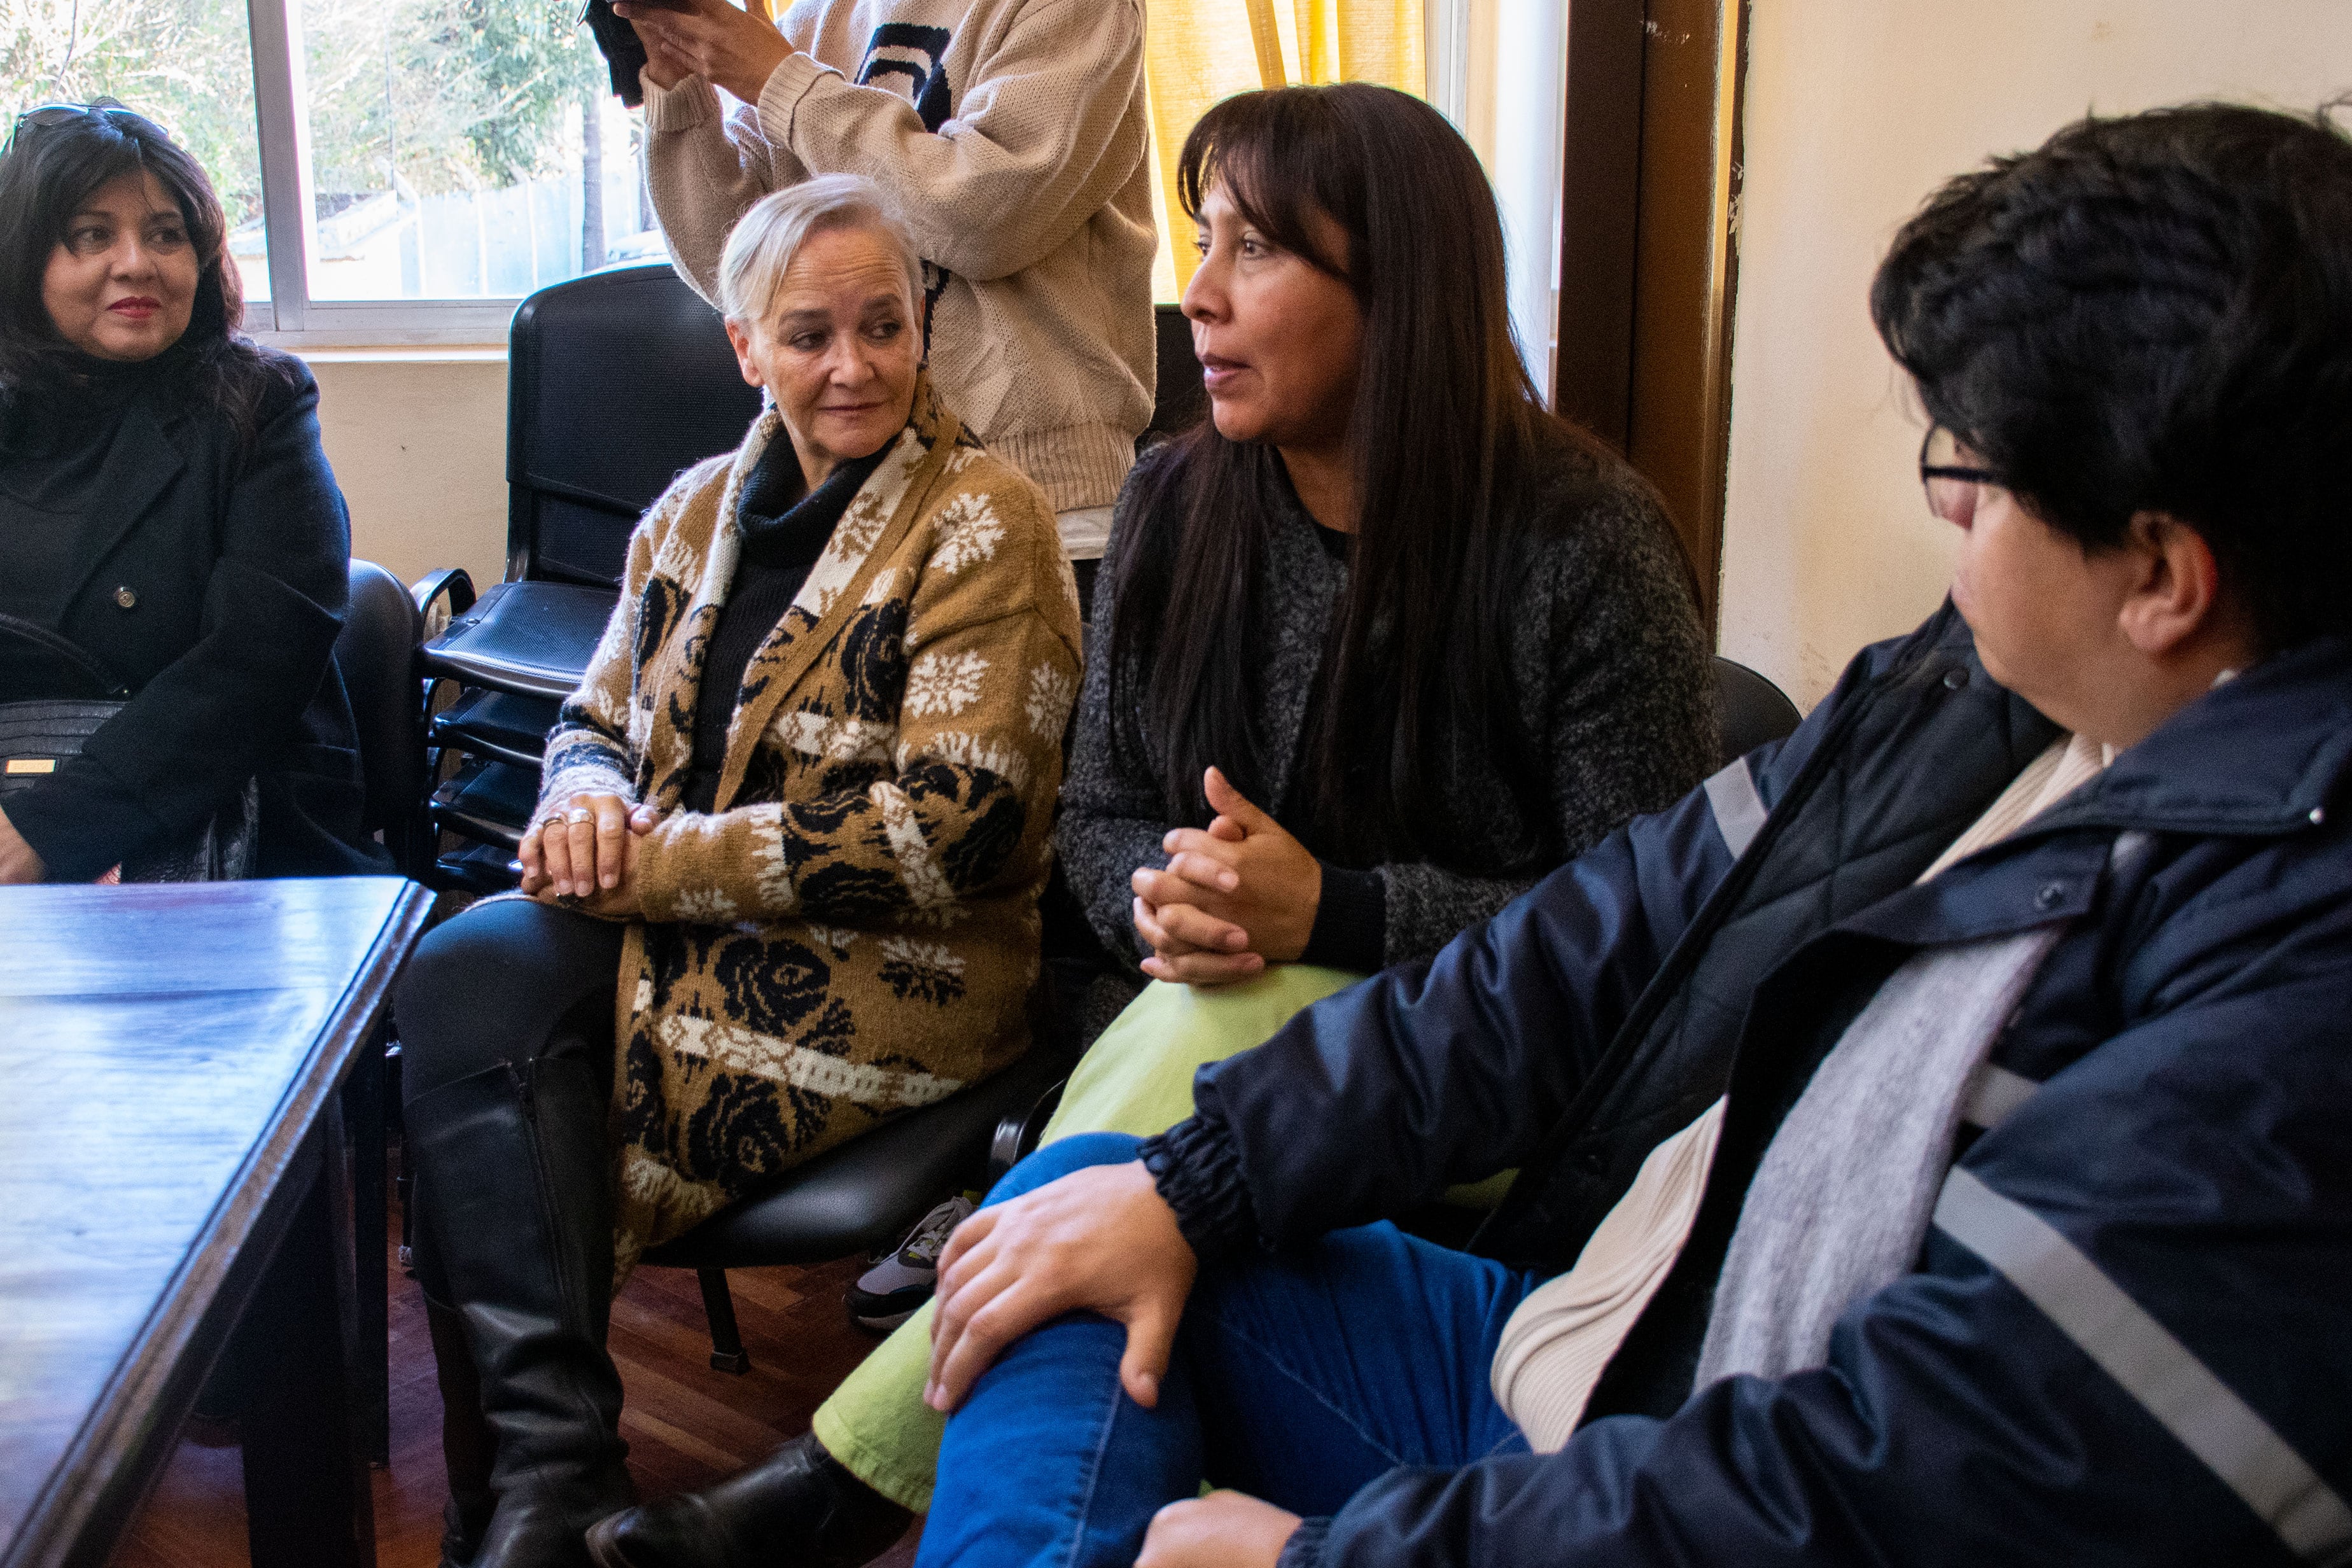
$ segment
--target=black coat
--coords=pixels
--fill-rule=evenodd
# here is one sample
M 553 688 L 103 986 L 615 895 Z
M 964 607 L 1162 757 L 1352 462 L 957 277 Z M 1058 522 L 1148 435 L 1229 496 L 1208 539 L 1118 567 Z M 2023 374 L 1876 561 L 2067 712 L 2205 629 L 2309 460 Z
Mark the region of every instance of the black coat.
M 275 355 L 248 446 L 221 412 L 184 406 L 163 382 L 136 395 L 98 485 L 108 520 L 86 526 L 68 592 L 37 617 L 104 662 L 134 696 L 55 776 L 7 796 L 4 810 L 56 881 L 89 880 L 143 847 L 191 834 L 257 777 L 260 802 L 257 876 L 379 873 L 389 862 L 362 829 L 362 787 L 354 721 L 331 655 L 348 595 L 349 516 L 320 443 L 316 383 L 299 362 Z

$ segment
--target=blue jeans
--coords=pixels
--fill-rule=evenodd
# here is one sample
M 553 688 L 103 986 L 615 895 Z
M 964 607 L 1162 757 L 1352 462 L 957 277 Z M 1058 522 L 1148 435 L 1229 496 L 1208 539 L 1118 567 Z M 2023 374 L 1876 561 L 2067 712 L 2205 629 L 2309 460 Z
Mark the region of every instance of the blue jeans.
M 1527 1452 L 1524 1437 L 1494 1402 L 1487 1372 L 1505 1321 L 1539 1278 L 1419 1241 L 1385 1224 L 1331 1234 L 1308 1247 L 1203 1269 L 1192 1295 L 1157 1409 L 1146 1411 L 1125 1397 L 1117 1378 L 1126 1331 L 1093 1313 L 1059 1318 L 1007 1350 L 949 1422 L 917 1568 L 1053 1564 L 1055 1568 L 1129 1567 L 1158 1508 L 1195 1494 L 1203 1477 L 1308 1517 L 1333 1513 L 1362 1485 L 1400 1464 L 1456 1468 L 1493 1454 Z M 1138 1139 L 1106 1133 L 1072 1136 L 1024 1160 L 989 1197 L 994 1204 L 1087 1165 L 1132 1160 Z

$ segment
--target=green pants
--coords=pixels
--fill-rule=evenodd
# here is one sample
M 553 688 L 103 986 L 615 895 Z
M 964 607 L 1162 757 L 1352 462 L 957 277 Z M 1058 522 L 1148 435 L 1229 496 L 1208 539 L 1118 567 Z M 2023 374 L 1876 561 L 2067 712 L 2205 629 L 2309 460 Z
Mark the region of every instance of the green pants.
M 1192 1113 L 1192 1078 L 1198 1068 L 1261 1043 L 1302 1008 L 1362 978 L 1346 972 L 1298 964 L 1277 965 L 1244 984 L 1205 989 L 1153 982 L 1099 1037 L 1073 1072 L 1064 1099 L 1044 1132 L 1045 1142 L 1081 1131 L 1111 1131 L 1147 1136 L 1162 1131 Z M 889 1336 L 815 1412 L 813 1430 L 829 1453 L 877 1490 L 916 1512 L 928 1511 L 944 1419 L 921 1401 L 929 1366 L 931 1308 L 928 1305 Z

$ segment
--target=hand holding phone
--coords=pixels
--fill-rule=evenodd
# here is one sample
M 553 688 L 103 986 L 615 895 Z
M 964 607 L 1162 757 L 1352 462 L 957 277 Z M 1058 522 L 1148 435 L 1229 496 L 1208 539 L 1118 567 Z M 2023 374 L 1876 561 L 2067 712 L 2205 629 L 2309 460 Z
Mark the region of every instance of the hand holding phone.
M 609 0 L 587 0 L 580 23 L 587 26 L 607 65 L 612 89 L 625 107 L 637 107 L 644 101 L 639 74 L 646 62 L 646 53 L 633 26 L 614 14 Z
M 742 7 L 698 0 L 588 0 L 583 18 L 608 62 L 614 91 L 632 108 L 642 102 L 641 74 L 647 74 L 665 89 L 688 74 L 698 74 L 746 103 L 755 102 L 770 74 L 793 48 L 774 20 L 771 0 L 742 0 Z M 641 18 L 652 33 L 641 32 L 631 18 Z

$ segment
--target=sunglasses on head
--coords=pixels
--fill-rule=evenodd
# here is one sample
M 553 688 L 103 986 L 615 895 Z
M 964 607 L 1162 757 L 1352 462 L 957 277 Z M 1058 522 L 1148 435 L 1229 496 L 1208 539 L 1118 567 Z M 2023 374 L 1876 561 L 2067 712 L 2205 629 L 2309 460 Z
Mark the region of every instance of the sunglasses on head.
M 11 144 L 28 130 L 42 131 L 77 122 L 91 117 L 121 117 L 133 121 L 153 122 L 136 111 L 120 104 L 86 104 L 58 102 L 30 107 L 16 116 L 10 137 Z

